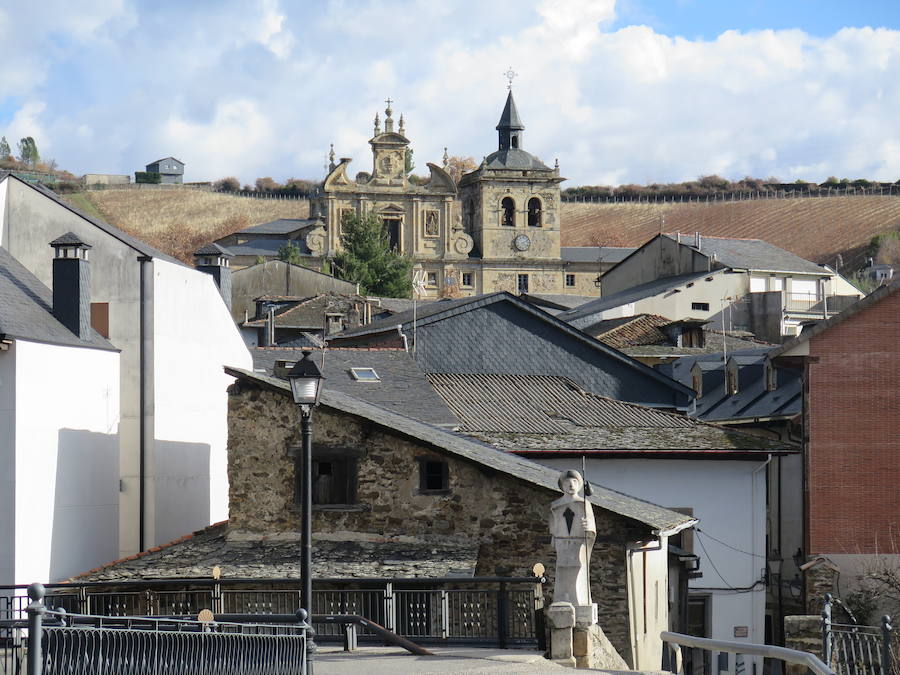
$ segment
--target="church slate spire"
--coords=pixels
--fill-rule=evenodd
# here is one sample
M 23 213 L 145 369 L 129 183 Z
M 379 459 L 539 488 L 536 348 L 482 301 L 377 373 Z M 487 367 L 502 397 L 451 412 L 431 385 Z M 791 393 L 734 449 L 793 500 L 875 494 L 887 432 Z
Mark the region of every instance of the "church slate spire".
M 520 149 L 522 144 L 522 133 L 525 128 L 520 119 L 513 96 L 512 91 L 510 90 L 499 122 L 496 128 L 499 134 L 499 150 Z

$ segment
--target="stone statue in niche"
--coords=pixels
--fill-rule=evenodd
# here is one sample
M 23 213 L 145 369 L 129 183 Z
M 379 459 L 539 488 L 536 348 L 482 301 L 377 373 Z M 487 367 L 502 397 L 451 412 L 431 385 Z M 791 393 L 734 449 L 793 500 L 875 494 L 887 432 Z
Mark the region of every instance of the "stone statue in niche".
M 553 544 L 556 552 L 556 573 L 554 585 L 553 603 L 561 602 L 570 603 L 576 607 L 586 607 L 592 604 L 591 599 L 589 573 L 590 556 L 596 537 L 596 527 L 592 506 L 580 493 L 584 484 L 581 474 L 573 469 L 560 474 L 558 483 L 564 495 L 551 504 L 549 525 Z
M 439 234 L 439 223 L 438 225 L 439 216 L 437 211 L 425 211 L 425 235 L 431 237 L 437 237 Z

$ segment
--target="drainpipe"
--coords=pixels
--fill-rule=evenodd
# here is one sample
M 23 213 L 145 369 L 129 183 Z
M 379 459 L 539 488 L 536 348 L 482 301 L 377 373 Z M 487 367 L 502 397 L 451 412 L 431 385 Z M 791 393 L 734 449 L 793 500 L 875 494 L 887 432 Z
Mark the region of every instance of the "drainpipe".
M 140 266 L 139 333 L 140 344 L 139 353 L 139 404 L 140 408 L 139 435 L 139 511 L 138 536 L 139 551 L 147 550 L 146 541 L 147 459 L 154 440 L 153 415 L 153 380 L 151 376 L 153 365 L 153 337 L 152 322 L 153 276 L 152 257 L 141 255 L 138 259 Z
M 409 352 L 409 348 L 407 338 L 405 334 L 402 329 L 402 325 L 399 324 L 395 327 L 397 328 L 399 337 L 402 339 L 404 346 L 404 351 Z
M 771 462 L 773 458 L 773 454 L 768 454 L 765 462 L 751 472 L 751 529 L 752 537 L 751 552 L 755 552 L 757 543 L 756 538 L 755 522 L 756 506 L 756 475 L 761 471 L 765 470 Z M 750 642 L 756 641 L 755 628 L 751 621 L 751 629 Z M 768 551 L 766 551 L 765 560 L 768 565 Z

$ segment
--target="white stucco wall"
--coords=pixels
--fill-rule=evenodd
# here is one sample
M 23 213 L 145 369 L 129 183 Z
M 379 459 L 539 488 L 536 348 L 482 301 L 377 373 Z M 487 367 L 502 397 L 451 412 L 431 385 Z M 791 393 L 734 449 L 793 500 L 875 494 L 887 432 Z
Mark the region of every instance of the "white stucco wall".
M 58 346 L 15 340 L 15 518 L 16 522 L 13 583 L 58 581 L 116 558 L 118 549 L 118 495 L 119 353 L 112 351 Z
M 742 640 L 734 637 L 734 626 L 748 626 L 748 642 L 764 643 L 765 587 L 761 585 L 748 592 L 726 590 L 728 586 L 738 589 L 748 587 L 761 578 L 766 556 L 766 501 L 765 470 L 753 472 L 763 465 L 761 461 L 688 460 L 636 459 L 587 459 L 587 476 L 592 482 L 667 507 L 689 507 L 700 521 L 697 527 L 704 532 L 694 534 L 693 552 L 700 556 L 703 578 L 690 580 L 691 594 L 708 594 L 711 598 L 712 639 Z M 581 468 L 580 458 L 540 459 L 542 463 L 560 470 Z M 721 540 L 734 548 L 718 543 L 709 537 Z
M 13 582 L 14 574 L 14 553 L 15 519 L 15 349 L 15 343 L 6 351 L 0 351 L 0 584 L 9 584 Z
M 154 263 L 154 376 L 155 444 L 152 466 L 155 510 L 155 532 L 148 534 L 148 544 L 161 544 L 226 518 L 228 514 L 227 446 L 227 386 L 234 380 L 223 373 L 224 365 L 252 369 L 252 359 L 239 332 L 210 275 L 156 259 Z
M 635 670 L 658 671 L 662 656 L 662 643 L 659 636 L 662 631 L 669 629 L 668 601 L 668 539 L 662 536 L 661 541 L 650 542 L 640 549 L 629 549 L 627 557 L 627 575 L 632 653 L 631 657 Z

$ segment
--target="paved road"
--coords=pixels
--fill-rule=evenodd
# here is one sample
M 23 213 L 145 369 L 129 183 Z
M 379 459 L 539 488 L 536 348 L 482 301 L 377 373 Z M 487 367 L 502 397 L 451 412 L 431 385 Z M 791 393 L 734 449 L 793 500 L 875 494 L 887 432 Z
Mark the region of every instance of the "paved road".
M 316 654 L 315 675 L 378 675 L 384 673 L 389 675 L 464 674 L 471 673 L 479 675 L 549 673 L 572 672 L 571 670 L 547 661 L 539 652 L 527 650 L 512 650 L 461 648 L 431 648 L 435 656 L 416 656 L 396 647 L 363 647 L 352 653 L 345 653 L 340 648 L 331 646 L 319 647 Z

